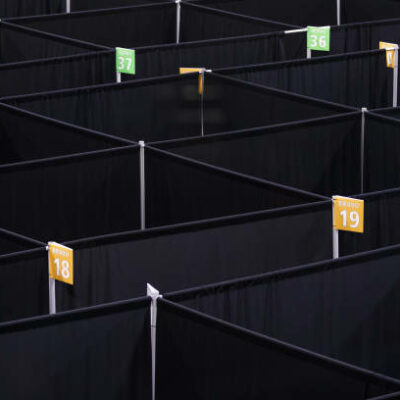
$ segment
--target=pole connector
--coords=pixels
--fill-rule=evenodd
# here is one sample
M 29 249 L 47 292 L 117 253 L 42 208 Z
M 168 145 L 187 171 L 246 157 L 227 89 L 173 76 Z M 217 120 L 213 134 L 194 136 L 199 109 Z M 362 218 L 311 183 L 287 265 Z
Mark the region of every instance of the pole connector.
M 367 112 L 368 111 L 367 107 L 362 107 L 361 110 L 363 113 Z
M 139 146 L 143 148 L 146 146 L 144 140 L 143 142 L 142 140 L 138 142 Z

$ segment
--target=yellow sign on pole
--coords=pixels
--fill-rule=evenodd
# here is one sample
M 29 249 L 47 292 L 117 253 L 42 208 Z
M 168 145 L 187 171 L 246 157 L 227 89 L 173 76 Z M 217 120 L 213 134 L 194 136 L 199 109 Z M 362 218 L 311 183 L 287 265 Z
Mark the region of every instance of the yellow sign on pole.
M 180 74 L 184 74 L 198 72 L 199 74 L 198 87 L 198 91 L 200 95 L 203 94 L 203 82 L 204 76 L 203 71 L 204 73 L 204 68 L 186 67 L 182 67 L 178 69 Z
M 67 247 L 62 245 L 55 242 L 49 242 L 48 247 L 49 277 L 53 279 L 72 285 L 74 284 L 74 276 L 73 253 L 73 249 Z
M 399 46 L 396 44 L 385 42 L 380 41 L 379 44 L 379 49 L 386 49 L 386 63 L 388 68 L 390 68 L 394 69 L 395 67 L 395 49 Z
M 337 196 L 333 196 L 334 208 L 334 229 L 339 230 L 360 233 L 364 233 L 364 200 L 361 200 L 347 197 Z

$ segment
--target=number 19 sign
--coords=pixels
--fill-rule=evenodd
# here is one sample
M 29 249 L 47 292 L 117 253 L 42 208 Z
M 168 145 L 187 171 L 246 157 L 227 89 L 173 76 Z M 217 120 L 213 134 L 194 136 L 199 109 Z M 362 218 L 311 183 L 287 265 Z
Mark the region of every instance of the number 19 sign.
M 55 242 L 49 242 L 48 245 L 49 274 L 50 278 L 72 285 L 74 284 L 73 255 L 73 249 L 67 247 L 62 245 Z
M 333 196 L 334 208 L 334 229 L 339 230 L 360 233 L 364 233 L 364 201 L 357 199 L 339 196 Z

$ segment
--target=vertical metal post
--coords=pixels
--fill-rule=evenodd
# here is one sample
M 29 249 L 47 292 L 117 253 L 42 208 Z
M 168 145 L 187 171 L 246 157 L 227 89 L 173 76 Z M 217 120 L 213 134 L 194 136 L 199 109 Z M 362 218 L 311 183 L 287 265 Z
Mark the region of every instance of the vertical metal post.
M 337 0 L 337 25 L 341 25 L 341 0 Z
M 395 60 L 394 58 L 393 78 L 393 107 L 397 107 L 398 99 L 398 56 L 399 46 L 395 44 L 394 54 Z
M 334 228 L 334 203 L 333 198 L 336 196 L 333 196 L 332 201 L 332 251 L 333 257 L 334 259 L 339 258 L 339 231 Z
M 180 43 L 180 36 L 181 18 L 181 0 L 175 0 L 176 6 L 176 43 Z
M 307 57 L 306 55 L 307 59 L 311 59 L 312 57 L 312 50 L 311 49 L 307 49 Z
M 116 81 L 117 83 L 121 83 L 121 73 L 117 72 L 116 73 Z
M 201 85 L 201 87 L 202 89 L 200 94 L 201 98 L 200 100 L 201 104 L 200 106 L 201 110 L 201 136 L 204 136 L 204 88 L 204 81 L 205 69 L 203 68 L 200 73 Z
M 55 284 L 56 284 L 54 279 L 50 278 L 50 275 L 49 278 L 49 313 L 51 314 L 55 314 L 56 312 L 56 291 Z
M 145 211 L 146 213 L 145 204 L 145 150 L 145 142 L 143 141 L 139 141 L 140 149 L 140 213 L 141 229 L 144 230 L 146 224 Z
M 66 1 L 65 5 L 66 3 L 66 13 L 70 13 L 71 11 L 71 0 L 64 0 Z
M 360 193 L 364 193 L 364 172 L 365 142 L 365 113 L 368 109 L 364 107 L 360 110 L 362 111 L 361 120 L 361 147 L 360 145 L 361 158 L 360 163 L 361 161 L 360 168 L 360 181 L 361 179 L 360 186 Z
M 151 342 L 152 364 L 152 399 L 155 400 L 155 391 L 156 369 L 156 339 L 157 317 L 157 299 L 161 296 L 158 290 L 149 284 L 147 284 L 147 296 L 151 297 L 150 321 L 151 333 Z

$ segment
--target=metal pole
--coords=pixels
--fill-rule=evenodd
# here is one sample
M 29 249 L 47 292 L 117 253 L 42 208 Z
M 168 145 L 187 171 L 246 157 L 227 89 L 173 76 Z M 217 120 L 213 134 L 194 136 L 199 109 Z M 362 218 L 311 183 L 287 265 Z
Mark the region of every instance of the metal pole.
M 339 231 L 334 228 L 334 202 L 332 198 L 332 249 L 333 257 L 334 259 L 339 258 Z
M 311 59 L 312 57 L 312 50 L 311 49 L 307 49 L 307 59 Z
M 160 296 L 159 291 L 149 284 L 147 284 L 147 296 L 151 297 L 150 319 L 151 335 L 151 342 L 152 364 L 152 399 L 155 400 L 155 389 L 156 367 L 156 339 L 157 317 L 157 300 Z
M 201 100 L 200 98 L 201 104 L 201 136 L 204 136 L 204 81 L 205 69 L 203 68 L 200 73 L 201 83 L 202 90 L 200 96 L 201 94 Z
M 56 312 L 56 291 L 55 284 L 56 284 L 54 279 L 50 278 L 50 275 L 49 278 L 49 313 L 51 314 L 55 314 Z
M 360 189 L 362 194 L 364 191 L 364 160 L 365 154 L 364 156 L 365 148 L 365 113 L 368 109 L 364 107 L 360 110 L 362 111 L 361 122 L 361 151 L 361 162 L 360 169 L 361 173 L 360 174 L 360 178 L 361 182 L 360 183 Z
M 181 0 L 175 0 L 176 6 L 176 43 L 180 43 L 180 34 L 181 16 Z
M 394 53 L 395 61 L 394 59 L 393 79 L 393 107 L 397 107 L 398 99 L 398 54 L 399 46 L 395 45 Z
M 337 25 L 341 25 L 341 0 L 337 0 Z
M 146 222 L 145 215 L 145 169 L 145 142 L 143 141 L 139 141 L 140 149 L 140 209 L 141 229 L 144 230 L 145 228 L 145 220 Z
M 117 83 L 121 83 L 121 73 L 117 72 L 116 73 L 116 81 Z
M 71 11 L 71 0 L 66 0 L 66 13 L 70 13 Z

